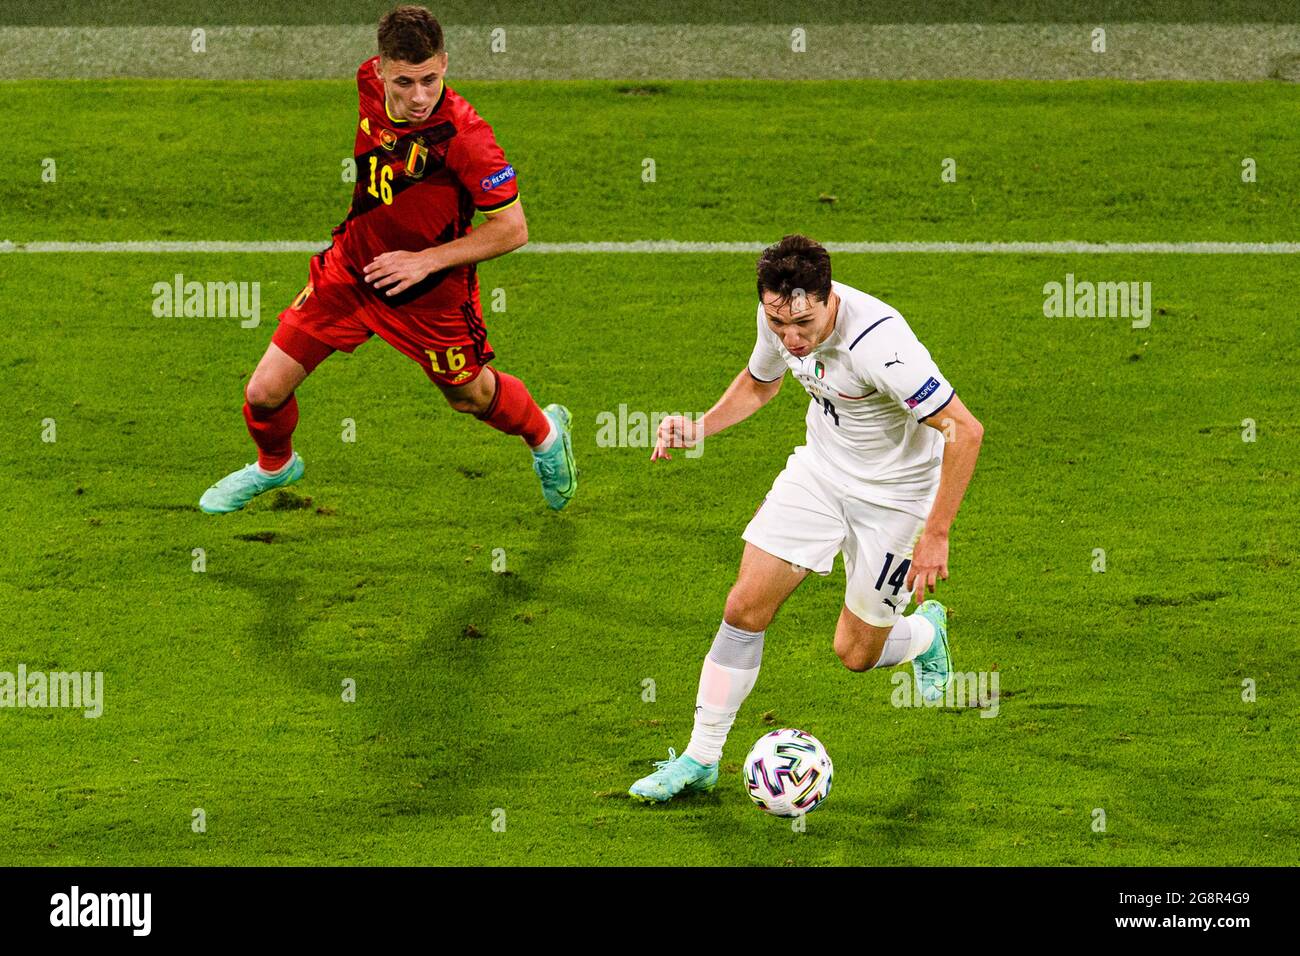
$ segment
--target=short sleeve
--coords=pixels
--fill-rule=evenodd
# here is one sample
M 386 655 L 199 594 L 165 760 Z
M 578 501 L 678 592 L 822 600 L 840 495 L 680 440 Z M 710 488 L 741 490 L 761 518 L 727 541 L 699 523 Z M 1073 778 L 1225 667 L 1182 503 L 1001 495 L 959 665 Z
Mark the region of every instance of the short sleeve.
M 760 304 L 757 310 L 757 339 L 748 364 L 750 374 L 756 379 L 762 382 L 771 382 L 781 378 L 787 370 L 787 366 L 775 344 L 773 335 L 767 326 L 767 319 Z
M 485 213 L 499 212 L 519 199 L 515 170 L 496 141 L 491 126 L 477 117 L 473 122 L 454 136 L 449 146 L 446 160 L 447 166 L 471 195 L 477 209 Z
M 854 345 L 854 364 L 865 377 L 881 391 L 887 394 L 919 422 L 943 409 L 953 398 L 955 391 L 905 321 L 898 315 L 879 321 L 878 328 L 874 326 Z

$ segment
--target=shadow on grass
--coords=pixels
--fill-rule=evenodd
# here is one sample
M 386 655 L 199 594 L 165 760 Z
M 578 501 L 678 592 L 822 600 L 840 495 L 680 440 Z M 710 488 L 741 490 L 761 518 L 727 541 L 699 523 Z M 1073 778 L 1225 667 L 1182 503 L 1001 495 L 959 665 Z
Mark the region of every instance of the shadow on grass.
M 412 816 L 483 813 L 481 790 L 490 788 L 506 797 L 517 779 L 533 777 L 539 763 L 523 702 L 510 697 L 535 649 L 557 642 L 546 633 L 544 613 L 527 637 L 530 650 L 504 643 L 533 621 L 521 611 L 537 600 L 564 601 L 562 585 L 547 586 L 552 569 L 563 567 L 572 554 L 578 526 L 560 516 L 543 515 L 520 523 L 514 549 L 529 555 L 521 568 L 498 574 L 480 565 L 472 569 L 444 558 L 419 579 L 421 587 L 403 592 L 399 607 L 385 606 L 384 613 L 399 620 L 402 639 L 388 646 L 391 654 L 344 663 L 318 655 L 308 646 L 307 629 L 329 618 L 331 607 L 357 598 L 327 594 L 312 579 L 278 562 L 263 565 L 260 573 L 224 573 L 224 581 L 245 591 L 260 610 L 247 636 L 267 665 L 283 669 L 287 678 L 309 696 L 335 692 L 343 676 L 355 677 L 357 699 L 339 716 L 341 756 L 365 782 L 357 797 L 365 800 L 376 831 L 383 831 L 386 821 L 409 828 Z M 373 563 L 357 573 L 375 574 Z M 273 550 L 277 544 L 245 544 Z
M 469 575 L 432 588 L 412 602 L 412 630 L 424 635 L 398 658 L 370 675 L 385 703 L 377 713 L 365 763 L 368 771 L 388 778 L 392 799 L 376 810 L 377 815 L 486 813 L 473 790 L 490 787 L 505 796 L 519 775 L 529 775 L 538 765 L 524 701 L 512 699 L 509 688 L 518 686 L 520 656 L 532 661 L 539 676 L 546 671 L 535 659 L 535 649 L 550 644 L 543 628 L 530 633 L 527 654 L 503 644 L 520 609 L 540 597 L 560 598 L 546 583 L 550 569 L 564 564 L 571 554 L 577 530 L 575 524 L 547 517 L 534 529 L 539 545 L 531 554 L 525 573 L 499 574 L 478 570 Z

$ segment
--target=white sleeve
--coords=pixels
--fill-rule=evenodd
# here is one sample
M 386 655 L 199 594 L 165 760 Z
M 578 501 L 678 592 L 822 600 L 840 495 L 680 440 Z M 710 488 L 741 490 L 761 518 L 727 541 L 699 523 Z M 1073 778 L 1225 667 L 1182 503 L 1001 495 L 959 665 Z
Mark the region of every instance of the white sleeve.
M 918 421 L 928 418 L 949 404 L 956 392 L 942 374 L 926 349 L 919 341 L 901 316 L 895 315 L 881 321 L 861 336 L 852 349 L 854 364 L 865 378 L 892 398 Z
M 763 308 L 759 305 L 757 311 L 757 339 L 748 364 L 749 373 L 756 379 L 763 382 L 771 382 L 781 378 L 787 372 L 787 367 L 776 346 L 773 333 L 769 330 Z

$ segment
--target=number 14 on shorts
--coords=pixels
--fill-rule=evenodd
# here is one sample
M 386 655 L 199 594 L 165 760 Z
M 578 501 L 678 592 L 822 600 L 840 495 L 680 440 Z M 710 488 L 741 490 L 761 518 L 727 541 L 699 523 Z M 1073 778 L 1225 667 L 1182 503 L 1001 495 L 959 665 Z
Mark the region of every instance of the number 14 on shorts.
M 891 575 L 890 569 L 895 560 L 895 555 L 891 552 L 886 552 L 884 562 L 874 586 L 877 591 L 882 591 L 886 585 L 891 586 L 893 595 L 897 596 L 900 590 L 904 586 L 911 562 L 911 558 L 904 558 Z

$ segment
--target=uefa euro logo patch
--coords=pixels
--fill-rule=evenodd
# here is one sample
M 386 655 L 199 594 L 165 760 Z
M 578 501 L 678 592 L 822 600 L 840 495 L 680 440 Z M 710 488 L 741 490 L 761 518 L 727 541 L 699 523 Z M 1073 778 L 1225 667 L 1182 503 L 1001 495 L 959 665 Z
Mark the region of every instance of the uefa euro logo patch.
M 930 377 L 924 385 L 910 397 L 906 400 L 906 404 L 909 409 L 914 408 L 923 402 L 935 392 L 939 387 L 939 383 L 934 377 Z
M 496 173 L 482 179 L 480 184 L 483 191 L 489 191 L 516 177 L 516 173 L 512 165 L 508 165 Z

